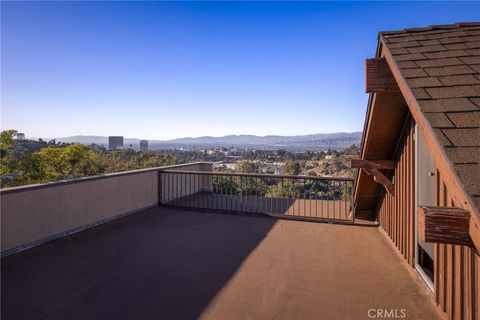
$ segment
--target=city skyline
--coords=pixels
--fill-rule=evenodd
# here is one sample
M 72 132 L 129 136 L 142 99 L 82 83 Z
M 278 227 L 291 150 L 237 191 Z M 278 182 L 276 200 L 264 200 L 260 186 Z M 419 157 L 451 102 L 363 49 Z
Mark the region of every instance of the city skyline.
M 115 135 L 163 140 L 185 137 L 220 136 L 235 134 L 272 135 L 299 135 L 321 133 L 362 131 L 367 96 L 364 92 L 364 60 L 370 57 L 377 44 L 373 39 L 379 31 L 478 20 L 479 2 L 365 3 L 360 2 L 268 3 L 227 3 L 89 2 L 83 3 L 61 2 L 2 2 L 2 121 L 2 129 L 17 129 L 30 137 L 63 137 L 77 135 Z M 395 16 L 381 14 L 395 10 Z

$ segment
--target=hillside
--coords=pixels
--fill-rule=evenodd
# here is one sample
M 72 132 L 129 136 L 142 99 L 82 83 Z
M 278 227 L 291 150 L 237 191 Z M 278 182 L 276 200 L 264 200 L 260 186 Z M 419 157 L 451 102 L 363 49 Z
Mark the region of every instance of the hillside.
M 266 136 L 246 135 L 230 135 L 219 137 L 206 136 L 194 138 L 190 137 L 167 140 L 149 140 L 150 149 L 158 149 L 188 147 L 193 148 L 197 147 L 202 148 L 231 146 L 242 147 L 271 148 L 281 148 L 293 150 L 308 150 L 343 149 L 348 147 L 353 144 L 360 145 L 362 132 L 354 132 L 350 133 L 335 133 L 289 136 L 270 135 Z M 69 143 L 76 142 L 84 144 L 89 144 L 94 143 L 100 145 L 108 145 L 108 137 L 102 136 L 87 136 L 79 135 L 70 137 L 56 138 L 56 141 Z M 127 146 L 131 144 L 135 146 L 139 144 L 140 139 L 136 138 L 125 138 L 124 145 Z

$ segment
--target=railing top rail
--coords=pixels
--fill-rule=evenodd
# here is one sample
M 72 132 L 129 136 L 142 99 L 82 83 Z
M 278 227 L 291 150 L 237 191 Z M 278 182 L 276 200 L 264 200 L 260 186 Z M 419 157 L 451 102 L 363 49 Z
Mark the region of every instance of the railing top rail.
M 176 170 L 171 170 L 167 169 L 165 170 L 159 170 L 160 173 L 165 173 L 188 174 L 192 174 L 218 176 L 248 177 L 259 178 L 269 178 L 298 179 L 300 180 L 305 179 L 309 180 L 332 181 L 339 181 L 352 182 L 355 180 L 352 178 L 328 177 L 310 176 L 286 175 L 265 174 L 249 173 L 238 173 L 220 172 L 198 171 Z

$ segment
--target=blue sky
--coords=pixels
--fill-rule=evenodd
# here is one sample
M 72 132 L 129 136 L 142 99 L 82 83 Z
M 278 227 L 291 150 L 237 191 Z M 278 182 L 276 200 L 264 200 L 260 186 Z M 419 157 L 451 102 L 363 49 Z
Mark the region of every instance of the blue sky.
M 466 21 L 480 21 L 480 2 L 312 2 L 308 3 L 270 2 L 184 2 L 1 2 L 1 130 L 12 128 L 25 132 L 28 137 L 59 137 L 79 134 L 90 135 L 122 135 L 129 137 L 164 139 L 188 136 L 239 134 L 273 134 L 290 135 L 362 130 L 368 96 L 364 92 L 364 60 L 375 55 L 378 31 Z

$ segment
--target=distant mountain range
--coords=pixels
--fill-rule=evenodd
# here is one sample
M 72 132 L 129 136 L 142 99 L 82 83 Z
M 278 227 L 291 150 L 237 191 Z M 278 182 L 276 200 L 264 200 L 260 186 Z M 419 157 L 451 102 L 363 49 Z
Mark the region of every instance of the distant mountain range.
M 274 148 L 283 148 L 292 150 L 308 150 L 341 149 L 346 148 L 353 144 L 360 144 L 362 132 L 355 132 L 347 133 L 341 132 L 339 133 L 315 134 L 305 135 L 289 136 L 269 135 L 265 136 L 247 135 L 230 135 L 218 137 L 206 136 L 194 138 L 190 137 L 167 140 L 149 140 L 149 148 L 153 150 L 177 148 L 204 148 L 234 146 L 239 147 Z M 76 142 L 84 144 L 95 144 L 108 146 L 108 137 L 102 136 L 87 136 L 79 135 L 70 137 L 56 138 L 56 141 L 70 143 Z M 136 150 L 141 139 L 135 138 L 125 138 L 124 143 L 125 147 L 131 145 Z

